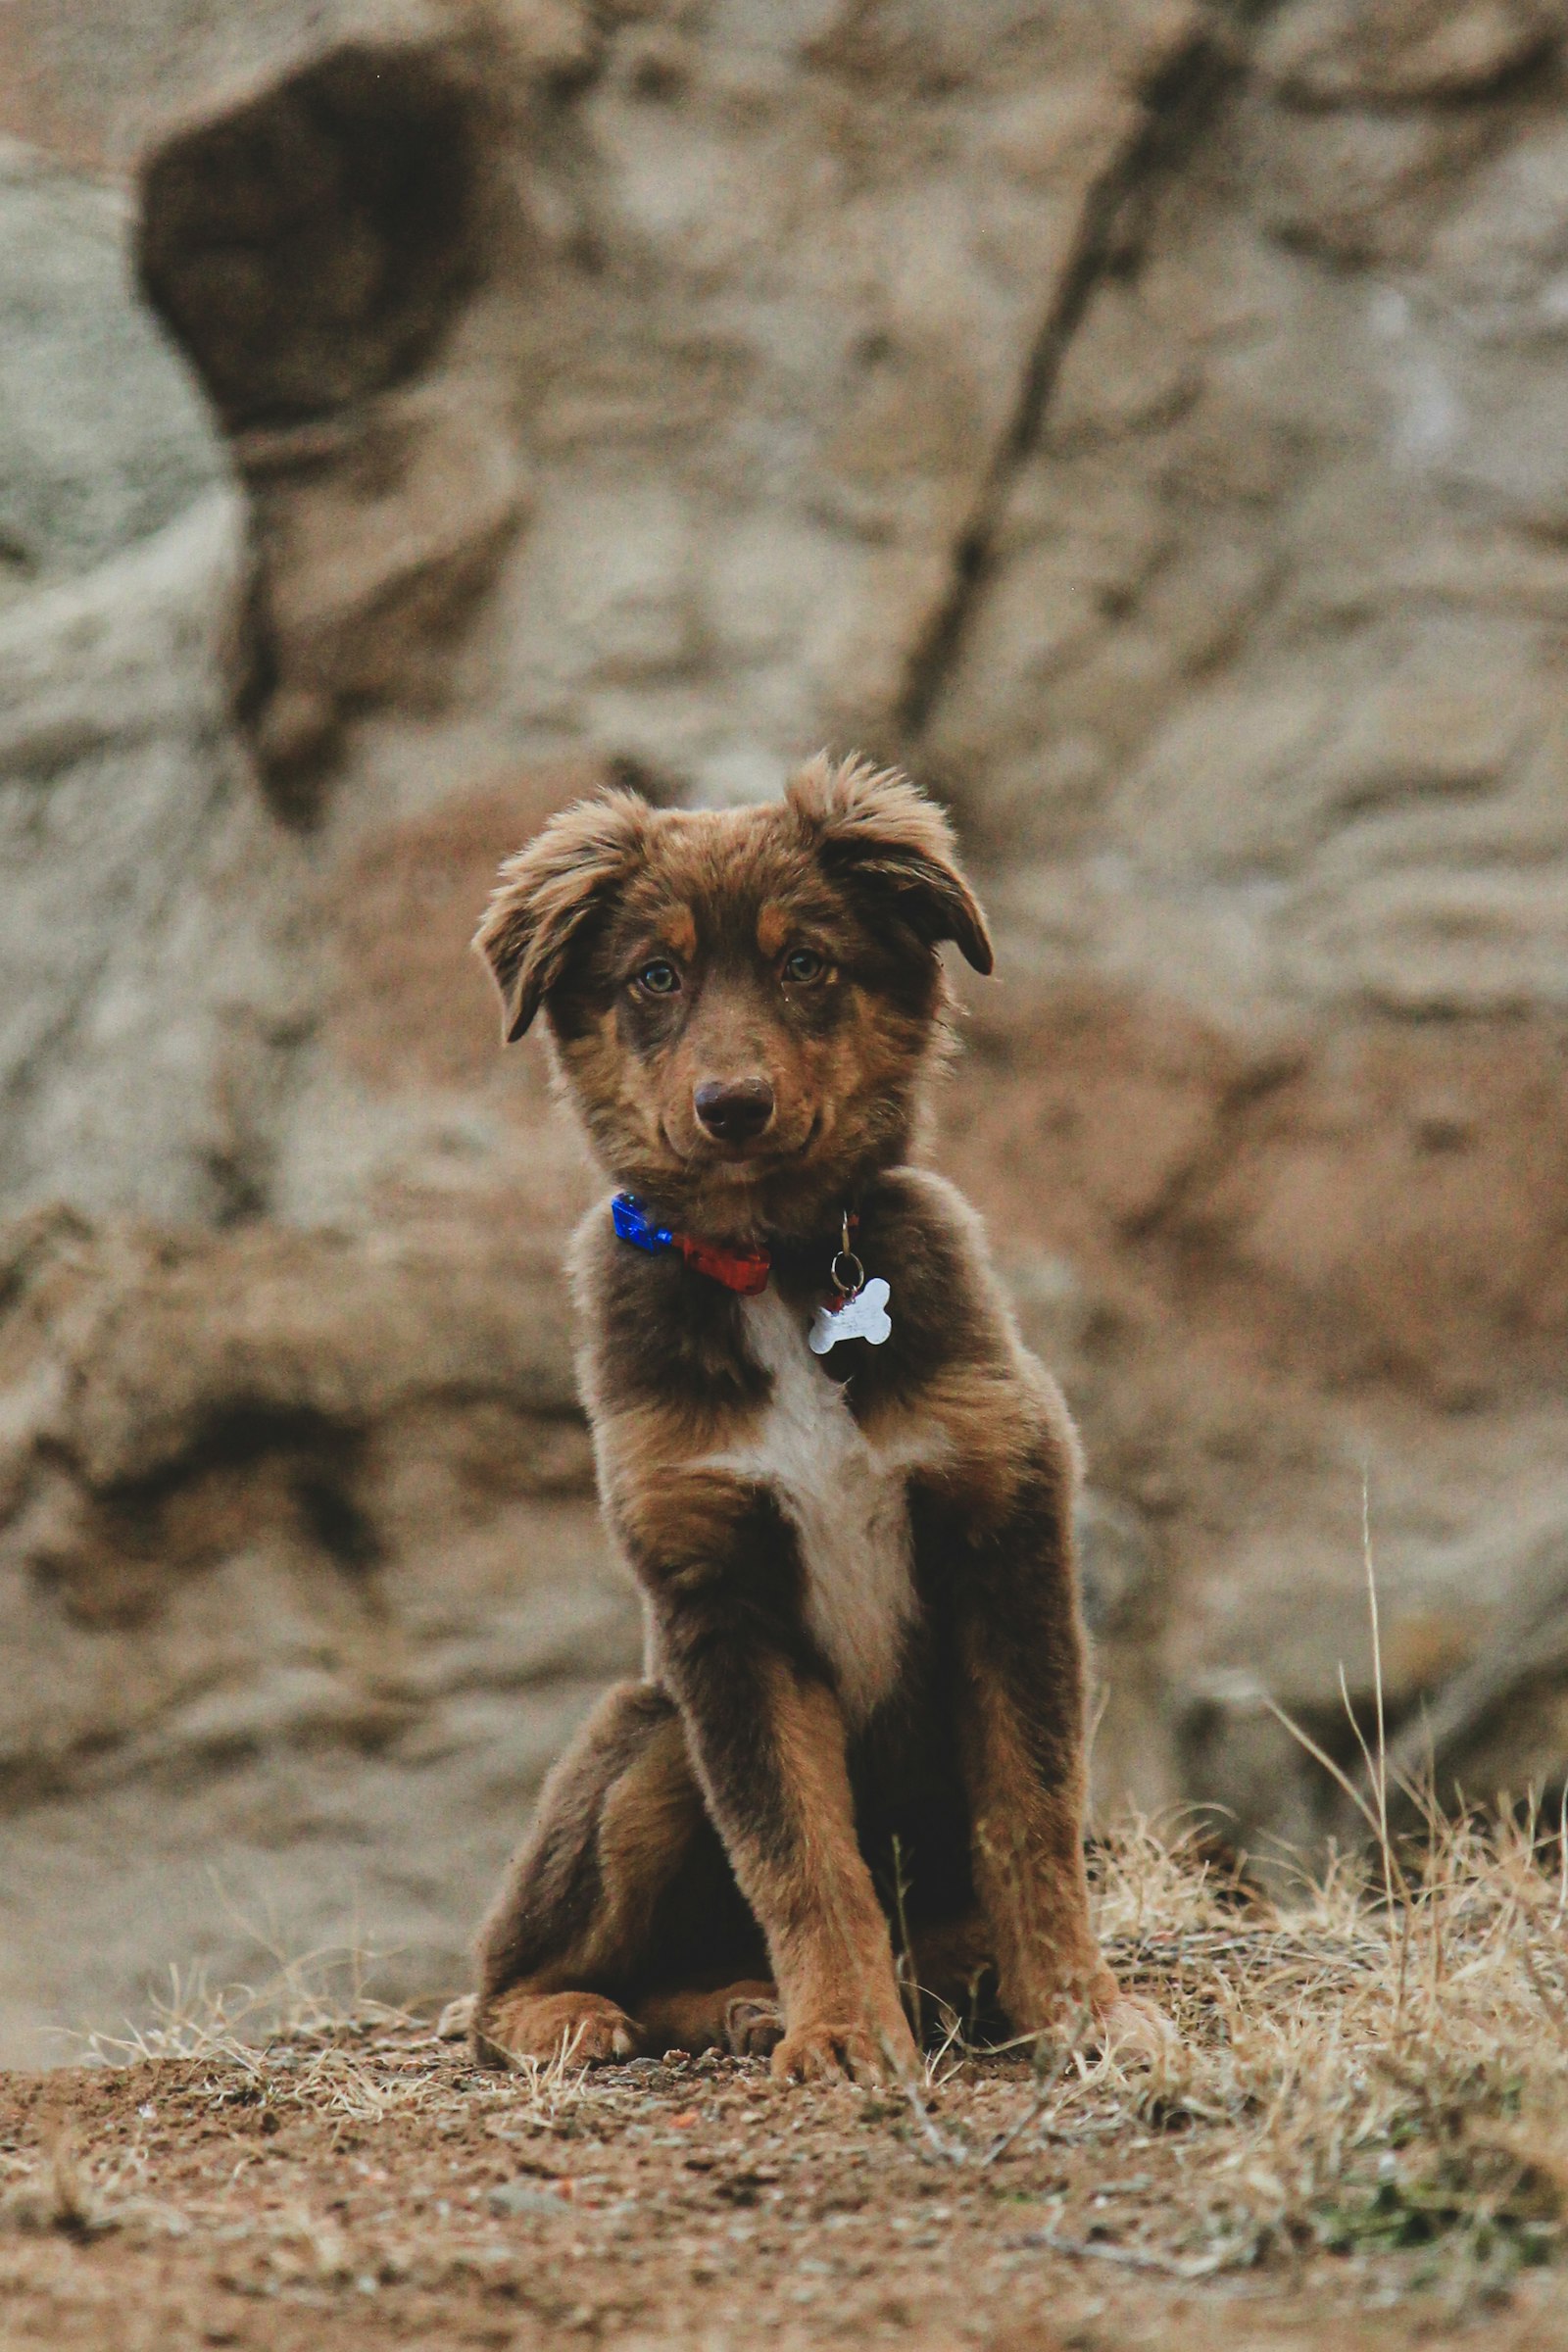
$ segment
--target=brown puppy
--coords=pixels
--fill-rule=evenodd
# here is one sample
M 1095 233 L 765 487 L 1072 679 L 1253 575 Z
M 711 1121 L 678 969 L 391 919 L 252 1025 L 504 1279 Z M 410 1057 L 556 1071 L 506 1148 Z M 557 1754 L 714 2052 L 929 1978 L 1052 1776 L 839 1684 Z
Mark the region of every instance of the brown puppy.
M 605 1514 L 644 1594 L 645 1678 L 609 1693 L 554 1773 L 481 1941 L 474 2035 L 480 2055 L 610 2058 L 671 2045 L 772 2049 L 777 2075 L 873 2077 L 913 2058 L 888 1920 L 906 1921 L 921 1984 L 955 2001 L 989 1968 L 1004 2021 L 1022 2034 L 1091 2012 L 1111 2032 L 1150 2038 L 1150 2021 L 1119 1997 L 1092 1935 L 1083 1855 L 1085 1670 L 1070 1531 L 1078 1453 L 1060 1392 L 1020 1344 L 972 1212 L 943 1181 L 907 1164 L 929 1080 L 950 1043 L 943 940 L 989 972 L 992 947 L 943 815 L 899 774 L 817 759 L 773 806 L 716 812 L 661 811 L 618 792 L 565 809 L 506 866 L 475 942 L 501 988 L 509 1041 L 544 1009 L 559 1070 L 606 1172 L 635 1200 L 594 1209 L 578 1233 L 572 1265 Z

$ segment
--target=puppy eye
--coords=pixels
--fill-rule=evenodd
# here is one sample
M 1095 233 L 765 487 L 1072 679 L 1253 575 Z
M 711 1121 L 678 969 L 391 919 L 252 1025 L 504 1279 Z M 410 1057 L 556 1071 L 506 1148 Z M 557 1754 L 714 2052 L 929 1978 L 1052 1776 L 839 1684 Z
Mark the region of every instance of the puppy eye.
M 810 948 L 800 948 L 790 954 L 783 964 L 783 976 L 787 980 L 802 984 L 808 984 L 821 978 L 826 970 L 825 957 Z
M 650 996 L 666 997 L 677 992 L 680 985 L 679 975 L 671 963 L 662 959 L 656 959 L 643 966 L 636 976 L 635 984 Z

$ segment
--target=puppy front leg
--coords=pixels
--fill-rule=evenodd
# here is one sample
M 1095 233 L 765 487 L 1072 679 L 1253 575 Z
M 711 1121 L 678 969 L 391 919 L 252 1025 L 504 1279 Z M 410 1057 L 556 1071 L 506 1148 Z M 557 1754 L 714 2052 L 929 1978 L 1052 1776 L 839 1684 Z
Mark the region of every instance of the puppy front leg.
M 897 1989 L 888 1925 L 857 1840 L 842 1713 L 833 1691 L 778 1656 L 749 1657 L 739 1649 L 685 1664 L 676 1681 L 701 1780 L 741 1887 L 766 1936 L 786 2027 L 771 2063 L 774 2075 L 795 2080 L 879 2079 L 914 2061 L 914 2042 Z
M 1100 1951 L 1091 1921 L 1083 1839 L 1086 1795 L 1084 1645 L 1071 1546 L 1069 1474 L 1053 1449 L 1027 1471 L 1001 1525 L 964 1538 L 956 1523 L 959 1651 L 958 1722 L 961 1763 L 970 1809 L 973 1876 L 998 1965 L 1002 2004 L 1016 2033 L 1062 2027 L 1085 2007 L 1102 2031 L 1123 2036 L 1133 2029 L 1133 2016 Z
M 637 1512 L 634 1536 L 639 1572 L 655 1602 L 662 1674 L 678 1702 L 705 1801 L 724 1842 L 738 1885 L 765 1936 L 786 2027 L 771 2063 L 776 2076 L 797 2079 L 876 2079 L 914 2061 L 914 2045 L 896 1985 L 889 1928 L 857 1838 L 844 1720 L 838 1699 L 818 1671 L 799 1622 L 800 1572 L 794 1537 L 766 1492 L 708 1475 L 670 1481 Z

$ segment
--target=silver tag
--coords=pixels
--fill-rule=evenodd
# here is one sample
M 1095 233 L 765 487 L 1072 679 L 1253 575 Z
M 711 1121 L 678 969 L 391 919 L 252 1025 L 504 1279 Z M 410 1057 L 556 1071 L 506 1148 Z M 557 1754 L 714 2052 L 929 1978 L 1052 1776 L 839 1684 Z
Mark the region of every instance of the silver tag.
M 891 1336 L 892 1324 L 887 1308 L 890 1292 L 888 1281 L 873 1277 L 854 1297 L 844 1299 L 837 1308 L 818 1307 L 808 1338 L 808 1346 L 815 1354 L 824 1355 L 841 1340 L 859 1338 L 874 1346 L 881 1346 Z

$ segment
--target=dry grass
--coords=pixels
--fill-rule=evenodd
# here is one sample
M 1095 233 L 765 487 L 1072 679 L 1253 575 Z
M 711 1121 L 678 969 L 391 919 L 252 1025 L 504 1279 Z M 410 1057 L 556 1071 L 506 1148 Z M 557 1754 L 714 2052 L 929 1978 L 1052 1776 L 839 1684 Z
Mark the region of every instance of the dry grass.
M 372 1998 L 367 1988 L 381 1956 L 358 1946 L 331 1946 L 291 1957 L 272 1951 L 273 1970 L 257 1984 L 237 1981 L 214 1987 L 202 1968 L 170 1967 L 168 1991 L 149 1987 L 145 2019 L 127 2022 L 123 2034 L 96 2031 L 75 2036 L 84 2064 L 114 2065 L 169 2059 L 218 2058 L 259 2072 L 267 2049 L 351 2027 L 414 2025 L 410 2013 Z
M 1429 2247 L 1440 2262 L 1500 2277 L 1559 2249 L 1568 2180 L 1568 1884 L 1548 1874 L 1534 1815 L 1524 1821 L 1431 1823 L 1425 1848 L 1338 1865 L 1287 1911 L 1237 1901 L 1189 1851 L 1133 1831 L 1106 1849 L 1101 1897 L 1102 1930 L 1127 1983 L 1152 1992 L 1178 2027 L 1178 2043 L 1146 2077 L 1081 2068 L 1056 2098 L 1048 2128 L 1120 2133 L 1142 2119 L 1188 2135 L 1188 2209 L 1160 2258 L 1214 2267 L 1320 2249 Z

